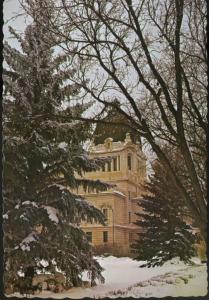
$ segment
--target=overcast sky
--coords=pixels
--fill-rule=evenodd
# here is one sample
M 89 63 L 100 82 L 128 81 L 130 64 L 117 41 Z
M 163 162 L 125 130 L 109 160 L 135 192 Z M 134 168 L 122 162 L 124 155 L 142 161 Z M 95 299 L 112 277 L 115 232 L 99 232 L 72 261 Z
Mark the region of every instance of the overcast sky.
M 20 32 L 24 32 L 25 26 L 26 28 L 25 20 L 25 16 L 18 16 L 21 14 L 22 10 L 18 0 L 5 0 L 4 3 L 4 10 L 3 8 L 4 16 L 4 24 L 5 22 L 3 29 L 4 35 L 4 39 L 9 42 L 9 44 L 13 47 L 18 49 L 20 48 L 18 43 L 16 39 L 11 38 L 8 30 L 8 26 L 12 26 L 18 33 Z M 144 151 L 147 155 L 150 151 L 145 149 L 144 150 Z M 150 173 L 149 169 L 148 171 L 147 169 L 148 173 Z
M 13 39 L 11 39 L 8 30 L 8 26 L 11 26 L 19 32 L 23 32 L 25 27 L 25 20 L 24 16 L 19 16 L 15 18 L 14 17 L 20 14 L 21 12 L 22 11 L 19 3 L 18 0 L 5 0 L 3 6 L 4 20 L 4 24 L 5 22 L 3 29 L 4 35 L 4 39 L 8 41 L 13 47 L 17 46 L 17 42 Z M 11 20 L 11 18 L 14 18 L 14 19 Z

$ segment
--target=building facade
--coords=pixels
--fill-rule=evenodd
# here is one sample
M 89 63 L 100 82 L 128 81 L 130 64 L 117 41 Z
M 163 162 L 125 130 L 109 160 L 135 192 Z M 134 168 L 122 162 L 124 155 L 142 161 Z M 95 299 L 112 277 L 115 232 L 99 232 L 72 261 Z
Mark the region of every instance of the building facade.
M 97 223 L 82 223 L 81 226 L 86 233 L 88 239 L 96 249 L 101 249 L 101 252 L 107 252 L 116 253 L 122 255 L 130 255 L 130 246 L 140 229 L 133 223 L 136 219 L 135 213 L 141 211 L 137 200 L 143 192 L 143 184 L 146 177 L 146 159 L 143 153 L 139 142 L 132 142 L 131 136 L 127 133 L 124 141 L 115 141 L 111 138 L 106 138 L 103 144 L 96 144 L 92 143 L 89 149 L 89 157 L 111 157 L 110 161 L 106 162 L 105 166 L 98 171 L 86 173 L 85 178 L 94 180 L 99 179 L 103 181 L 114 185 L 115 186 L 104 192 L 94 193 L 86 193 L 85 198 L 92 204 L 103 212 L 106 217 L 106 222 L 105 226 Z

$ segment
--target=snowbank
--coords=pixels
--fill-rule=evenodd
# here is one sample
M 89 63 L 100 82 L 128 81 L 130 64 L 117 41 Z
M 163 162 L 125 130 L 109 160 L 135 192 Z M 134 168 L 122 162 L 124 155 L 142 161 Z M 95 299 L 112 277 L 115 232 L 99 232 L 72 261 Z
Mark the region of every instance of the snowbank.
M 202 296 L 207 294 L 207 270 L 206 265 L 200 264 L 200 261 L 196 260 L 194 266 L 189 266 L 177 260 L 170 261 L 160 267 L 150 268 L 139 268 L 144 262 L 135 261 L 127 257 L 118 258 L 111 256 L 107 257 L 95 257 L 104 269 L 103 274 L 105 278 L 105 283 L 103 284 L 98 283 L 97 286 L 90 288 L 73 288 L 62 293 L 56 294 L 46 291 L 34 296 L 44 298 L 53 298 L 60 299 L 70 297 L 68 298 L 78 299 L 86 297 L 95 298 L 97 299 L 107 297 L 113 298 L 122 297 L 133 297 L 137 298 L 144 297 L 157 297 L 172 296 L 176 297 L 181 296 Z M 83 276 L 83 280 L 88 280 L 86 272 Z

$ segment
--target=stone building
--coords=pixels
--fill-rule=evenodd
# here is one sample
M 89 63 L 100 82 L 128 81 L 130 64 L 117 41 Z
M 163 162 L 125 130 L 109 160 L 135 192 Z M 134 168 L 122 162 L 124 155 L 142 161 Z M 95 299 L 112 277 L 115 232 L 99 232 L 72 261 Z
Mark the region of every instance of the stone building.
M 139 211 L 138 199 L 143 191 L 143 184 L 146 177 L 146 159 L 144 154 L 143 154 L 140 141 L 137 141 L 131 134 L 127 133 L 127 128 L 124 128 L 120 133 L 119 139 L 110 129 L 104 133 L 100 134 L 100 138 L 95 138 L 89 149 L 89 157 L 111 157 L 111 161 L 106 163 L 104 167 L 99 171 L 86 173 L 85 178 L 94 180 L 98 179 L 115 185 L 114 187 L 105 192 L 93 193 L 86 193 L 85 198 L 93 205 L 102 210 L 106 218 L 106 225 L 83 223 L 81 225 L 82 229 L 86 232 L 87 238 L 100 253 L 105 252 L 110 252 L 114 254 L 126 255 L 130 255 L 130 246 L 140 229 L 133 223 L 136 219 L 135 212 Z M 112 132 L 112 137 L 108 137 Z M 102 138 L 104 139 L 102 144 Z

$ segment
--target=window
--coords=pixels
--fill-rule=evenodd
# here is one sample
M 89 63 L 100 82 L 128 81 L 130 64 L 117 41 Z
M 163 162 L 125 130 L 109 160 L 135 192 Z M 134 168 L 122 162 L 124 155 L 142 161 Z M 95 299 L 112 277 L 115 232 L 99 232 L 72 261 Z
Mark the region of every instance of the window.
M 107 163 L 108 169 L 107 167 L 109 173 L 111 170 L 111 161 Z
M 105 231 L 103 233 L 103 241 L 104 243 L 108 242 L 108 233 L 109 232 Z
M 106 219 L 108 218 L 108 209 L 104 208 L 102 211 Z
M 131 222 L 131 212 L 129 212 L 129 225 Z
M 91 244 L 92 240 L 92 232 L 86 232 L 86 236 L 89 243 L 90 242 Z
M 105 163 L 102 167 L 102 172 L 105 172 Z
M 132 243 L 134 241 L 133 238 L 133 233 L 129 233 L 129 243 Z
M 114 157 L 113 160 L 113 171 L 117 171 L 117 157 Z
M 132 192 L 128 191 L 128 198 L 129 202 L 131 198 L 131 193 Z
M 120 156 L 118 156 L 118 169 L 120 172 Z
M 127 158 L 128 170 L 131 170 L 132 166 L 132 161 L 130 153 Z

